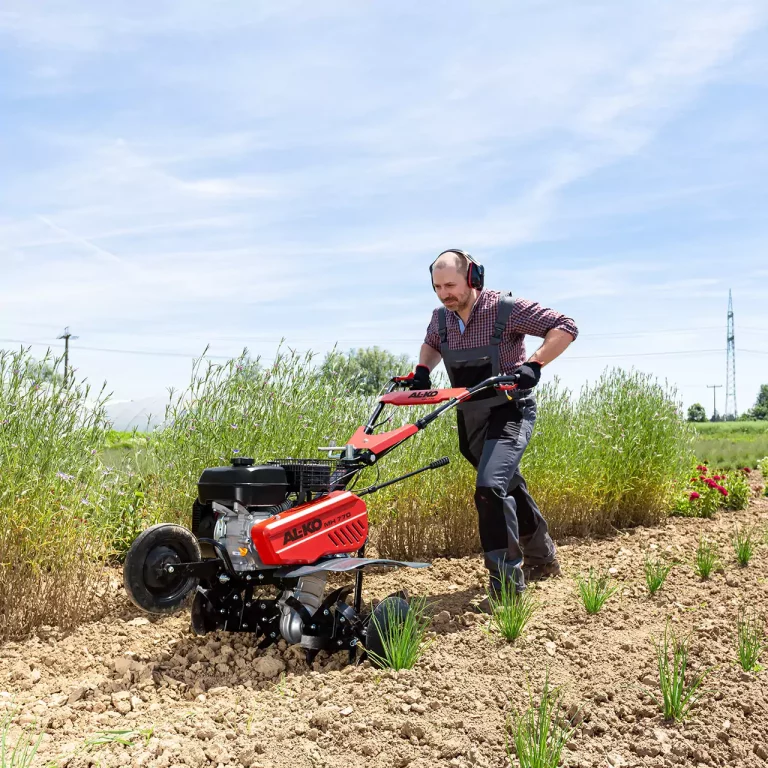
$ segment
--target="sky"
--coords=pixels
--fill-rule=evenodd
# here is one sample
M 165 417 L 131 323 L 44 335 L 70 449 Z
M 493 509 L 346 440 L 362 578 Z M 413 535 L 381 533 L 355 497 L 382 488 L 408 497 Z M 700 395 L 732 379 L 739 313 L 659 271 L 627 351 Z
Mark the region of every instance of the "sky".
M 729 289 L 734 299 L 738 412 L 751 407 L 768 374 L 768 10 L 765 0 L 531 1 L 277 2 L 3 0 L 0 17 L 0 348 L 62 353 L 64 327 L 72 332 L 71 363 L 96 388 L 106 381 L 115 401 L 148 399 L 188 385 L 194 359 L 205 350 L 214 362 L 248 351 L 271 360 L 280 342 L 316 353 L 374 345 L 416 356 L 435 303 L 427 266 L 446 247 L 465 248 L 486 266 L 486 285 L 540 302 L 576 319 L 580 338 L 543 373 L 576 392 L 611 367 L 635 368 L 674 386 L 683 404 L 725 405 L 726 373 L 726 324 Z M 529 354 L 541 342 L 528 337 Z

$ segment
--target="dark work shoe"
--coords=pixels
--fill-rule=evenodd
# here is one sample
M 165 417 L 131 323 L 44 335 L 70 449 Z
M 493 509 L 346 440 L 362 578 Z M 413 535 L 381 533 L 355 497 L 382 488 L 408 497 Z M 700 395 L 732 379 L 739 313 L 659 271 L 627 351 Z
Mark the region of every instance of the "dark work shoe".
M 558 577 L 561 573 L 561 568 L 558 560 L 555 557 L 552 561 L 545 563 L 523 566 L 524 575 L 527 582 L 533 581 L 537 581 L 552 577 Z

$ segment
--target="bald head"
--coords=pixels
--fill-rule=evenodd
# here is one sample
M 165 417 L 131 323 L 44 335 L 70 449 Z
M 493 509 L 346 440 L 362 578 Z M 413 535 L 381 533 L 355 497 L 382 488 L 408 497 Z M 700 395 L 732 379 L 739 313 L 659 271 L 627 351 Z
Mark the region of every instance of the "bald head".
M 432 271 L 448 268 L 455 270 L 461 277 L 466 278 L 468 271 L 468 264 L 467 260 L 464 256 L 453 251 L 447 251 L 439 256 L 437 260 L 433 263 Z

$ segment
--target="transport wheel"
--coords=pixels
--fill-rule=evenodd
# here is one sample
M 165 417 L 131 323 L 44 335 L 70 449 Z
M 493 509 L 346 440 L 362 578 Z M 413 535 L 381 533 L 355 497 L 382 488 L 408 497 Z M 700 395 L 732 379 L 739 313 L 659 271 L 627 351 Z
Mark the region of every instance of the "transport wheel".
M 396 628 L 393 623 L 402 624 L 409 610 L 409 606 L 406 600 L 396 595 L 392 595 L 382 600 L 372 612 L 367 628 L 365 647 L 372 665 L 379 668 L 387 666 L 385 661 L 386 657 L 386 639 Z
M 147 612 L 158 614 L 172 613 L 180 607 L 189 593 L 197 587 L 198 578 L 180 572 L 168 573 L 165 566 L 201 561 L 201 551 L 196 537 L 184 527 L 172 524 L 157 524 L 143 531 L 132 544 L 127 554 L 123 569 L 124 585 L 130 599 L 138 607 Z

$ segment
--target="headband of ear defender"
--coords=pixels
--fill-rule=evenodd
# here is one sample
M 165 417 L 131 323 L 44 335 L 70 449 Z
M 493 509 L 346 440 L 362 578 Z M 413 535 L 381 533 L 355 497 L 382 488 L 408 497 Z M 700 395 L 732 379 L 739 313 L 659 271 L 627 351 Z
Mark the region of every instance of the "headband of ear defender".
M 467 282 L 470 287 L 478 290 L 482 290 L 484 285 L 484 266 L 478 262 L 468 253 L 460 249 L 451 248 L 440 253 L 429 267 L 431 276 L 434 264 L 440 257 L 446 253 L 454 253 L 464 257 L 468 261 Z

